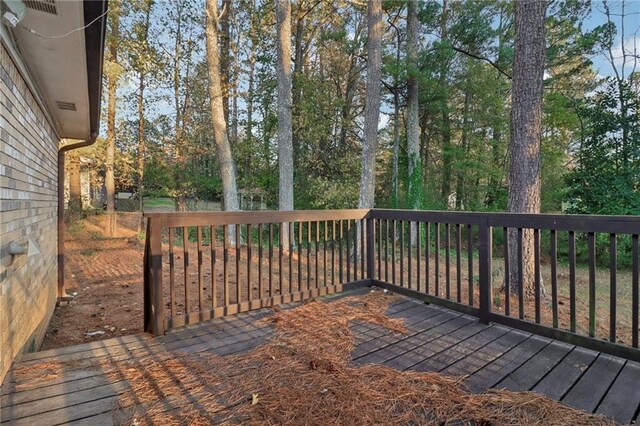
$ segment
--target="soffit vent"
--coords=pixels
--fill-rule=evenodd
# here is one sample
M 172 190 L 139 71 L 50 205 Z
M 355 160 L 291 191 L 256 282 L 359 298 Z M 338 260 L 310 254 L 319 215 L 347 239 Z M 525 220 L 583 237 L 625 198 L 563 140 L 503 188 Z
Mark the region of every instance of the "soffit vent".
M 57 105 L 59 109 L 64 110 L 75 111 L 77 110 L 76 105 L 75 103 L 70 102 L 56 101 L 56 105 Z
M 56 15 L 58 14 L 57 9 L 56 0 L 22 0 L 27 8 L 35 10 L 42 12 Z

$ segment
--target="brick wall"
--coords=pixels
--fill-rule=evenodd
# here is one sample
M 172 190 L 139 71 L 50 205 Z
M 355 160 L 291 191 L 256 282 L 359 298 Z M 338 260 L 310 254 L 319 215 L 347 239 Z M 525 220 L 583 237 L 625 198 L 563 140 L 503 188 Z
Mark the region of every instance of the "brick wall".
M 36 350 L 39 346 L 54 308 L 57 294 L 57 155 L 58 139 L 4 46 L 0 45 L 0 378 L 1 382 L 16 355 L 21 352 Z M 22 255 L 12 258 L 8 252 L 11 241 L 25 242 L 32 240 L 39 246 L 40 254 L 33 256 Z

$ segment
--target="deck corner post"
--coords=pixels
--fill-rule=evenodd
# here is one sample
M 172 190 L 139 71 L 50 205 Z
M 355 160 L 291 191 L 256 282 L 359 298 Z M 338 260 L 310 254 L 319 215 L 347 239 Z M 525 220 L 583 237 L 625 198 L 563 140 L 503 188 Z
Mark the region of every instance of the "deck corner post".
M 481 323 L 488 324 L 490 320 L 491 312 L 492 288 L 492 229 L 488 217 L 485 216 L 480 218 L 479 225 L 479 319 Z
M 370 280 L 374 279 L 374 269 L 375 247 L 374 222 L 374 220 L 369 213 L 366 218 L 366 256 L 367 274 L 367 278 Z
M 146 239 L 147 253 L 145 257 L 145 328 L 155 336 L 164 335 L 164 312 L 162 280 L 162 263 L 161 218 L 157 217 L 149 217 L 148 222 Z

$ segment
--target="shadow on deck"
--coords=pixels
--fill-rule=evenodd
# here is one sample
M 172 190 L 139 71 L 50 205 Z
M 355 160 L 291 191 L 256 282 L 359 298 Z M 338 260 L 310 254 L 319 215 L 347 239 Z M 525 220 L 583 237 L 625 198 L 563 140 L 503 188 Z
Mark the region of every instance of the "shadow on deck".
M 383 364 L 402 370 L 433 371 L 451 375 L 466 376 L 466 384 L 474 393 L 490 388 L 504 388 L 517 391 L 532 390 L 579 409 L 603 414 L 624 424 L 638 420 L 640 405 L 640 363 L 571 345 L 497 324 L 485 325 L 472 316 L 402 297 L 390 305 L 387 314 L 392 317 L 403 319 L 408 331 L 407 335 L 396 334 L 385 328 L 367 323 L 352 324 L 352 330 L 356 338 L 356 346 L 351 356 L 356 364 L 374 363 Z M 106 362 L 127 360 L 174 350 L 189 352 L 208 352 L 220 355 L 239 353 L 255 347 L 266 341 L 275 332 L 271 326 L 256 324 L 256 320 L 273 314 L 271 309 L 262 309 L 178 329 L 158 338 L 141 334 L 25 355 L 15 364 L 3 383 L 1 402 L 1 422 L 16 424 L 114 424 L 113 411 L 119 394 L 127 390 L 128 382 L 106 375 L 100 367 Z M 330 299 L 369 291 L 361 289 L 326 297 Z

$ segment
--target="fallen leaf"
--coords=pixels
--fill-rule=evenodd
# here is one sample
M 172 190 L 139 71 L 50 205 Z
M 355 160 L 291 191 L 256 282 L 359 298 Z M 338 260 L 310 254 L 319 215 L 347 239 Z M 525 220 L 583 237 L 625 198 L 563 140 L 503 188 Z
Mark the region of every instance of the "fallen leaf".
M 255 405 L 257 404 L 259 399 L 258 396 L 260 394 L 253 394 L 252 397 L 252 404 L 250 405 Z

